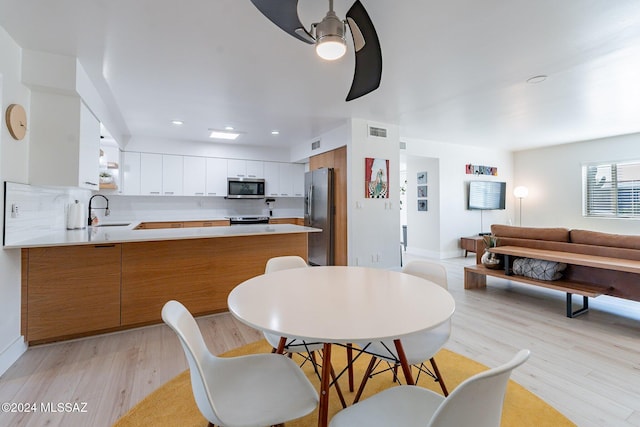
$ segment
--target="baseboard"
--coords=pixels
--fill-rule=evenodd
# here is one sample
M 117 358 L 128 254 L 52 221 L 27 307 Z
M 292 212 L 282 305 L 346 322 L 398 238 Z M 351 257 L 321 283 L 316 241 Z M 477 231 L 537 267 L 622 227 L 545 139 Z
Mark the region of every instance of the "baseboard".
M 0 355 L 0 376 L 4 374 L 26 351 L 28 347 L 24 340 L 24 336 L 19 336 L 16 340 L 5 349 Z

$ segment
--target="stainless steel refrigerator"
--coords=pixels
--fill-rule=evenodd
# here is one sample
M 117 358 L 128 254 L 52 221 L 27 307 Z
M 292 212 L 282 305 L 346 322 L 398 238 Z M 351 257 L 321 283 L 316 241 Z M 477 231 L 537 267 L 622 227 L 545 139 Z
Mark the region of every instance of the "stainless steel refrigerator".
M 308 233 L 308 254 L 309 264 L 317 266 L 334 265 L 333 221 L 335 212 L 334 205 L 333 182 L 333 168 L 322 168 L 305 173 L 305 193 L 304 222 L 306 226 L 322 229 L 322 232 L 316 232 Z

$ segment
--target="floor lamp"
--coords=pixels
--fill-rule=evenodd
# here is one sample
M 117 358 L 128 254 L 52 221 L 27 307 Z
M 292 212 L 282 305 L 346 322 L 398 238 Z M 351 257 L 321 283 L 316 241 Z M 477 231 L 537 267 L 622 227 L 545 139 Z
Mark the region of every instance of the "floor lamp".
M 514 196 L 519 199 L 519 226 L 522 226 L 522 199 L 527 197 L 528 195 L 528 188 L 524 186 L 519 186 L 514 189 Z

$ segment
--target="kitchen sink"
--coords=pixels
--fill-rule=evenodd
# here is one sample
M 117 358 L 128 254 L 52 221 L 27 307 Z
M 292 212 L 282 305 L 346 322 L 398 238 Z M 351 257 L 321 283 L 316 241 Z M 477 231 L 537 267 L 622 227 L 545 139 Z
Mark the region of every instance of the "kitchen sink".
M 104 227 L 123 226 L 128 226 L 132 223 L 108 223 L 104 224 L 99 224 L 93 227 Z

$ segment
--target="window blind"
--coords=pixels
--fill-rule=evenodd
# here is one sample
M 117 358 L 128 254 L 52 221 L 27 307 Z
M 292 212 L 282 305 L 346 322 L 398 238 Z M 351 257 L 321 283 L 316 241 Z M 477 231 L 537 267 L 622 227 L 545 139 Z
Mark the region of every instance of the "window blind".
M 603 217 L 620 217 L 624 218 L 635 217 L 640 217 L 640 160 L 631 162 L 605 163 L 588 165 L 583 168 L 584 174 L 583 178 L 585 183 L 585 207 L 584 211 L 586 216 Z

